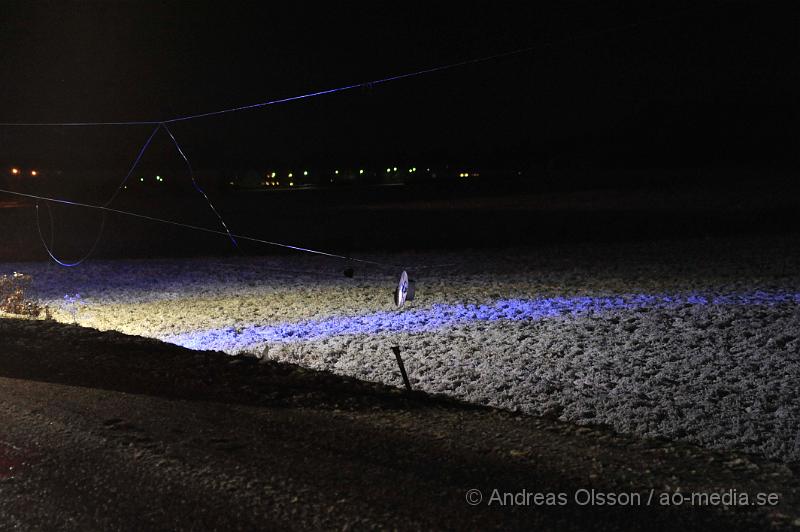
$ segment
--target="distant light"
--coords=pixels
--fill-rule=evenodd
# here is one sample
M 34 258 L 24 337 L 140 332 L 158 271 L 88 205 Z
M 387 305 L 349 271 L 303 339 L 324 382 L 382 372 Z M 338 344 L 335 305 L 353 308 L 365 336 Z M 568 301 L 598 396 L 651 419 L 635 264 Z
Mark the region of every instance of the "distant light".
M 234 182 L 232 181 L 228 183 L 232 186 L 234 185 Z
M 386 171 L 387 173 L 391 172 L 391 168 L 387 168 Z
M 361 168 L 359 171 L 359 174 L 363 174 L 364 172 L 363 168 L 362 170 Z
M 38 174 L 39 173 L 35 170 L 31 170 L 31 176 L 37 176 Z
M 396 172 L 397 171 L 397 167 L 394 167 L 393 170 L 394 171 Z
M 290 172 L 288 175 L 289 178 L 292 178 L 293 177 L 293 173 Z
M 272 172 L 270 176 L 271 178 L 275 178 L 276 176 L 276 172 Z
M 290 188 L 292 186 L 294 186 L 294 184 L 295 183 L 291 182 L 289 184 Z
M 339 173 L 339 171 L 337 170 L 335 170 L 335 174 L 338 175 Z
M 18 168 L 12 168 L 11 171 L 12 174 L 15 175 L 19 174 L 19 172 L 20 172 Z
M 411 171 L 414 172 L 416 172 L 417 168 L 416 170 L 416 167 L 412 167 Z
M 308 175 L 308 171 L 303 171 L 303 175 L 306 176 Z M 291 175 L 290 176 L 291 178 Z
M 142 176 L 140 179 L 140 182 L 144 182 L 144 178 Z

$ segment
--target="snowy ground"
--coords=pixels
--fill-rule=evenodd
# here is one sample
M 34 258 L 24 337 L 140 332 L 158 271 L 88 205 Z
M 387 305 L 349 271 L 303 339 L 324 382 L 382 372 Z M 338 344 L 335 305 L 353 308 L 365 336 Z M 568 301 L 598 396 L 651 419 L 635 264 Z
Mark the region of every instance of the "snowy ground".
M 56 320 L 157 338 L 193 348 L 250 353 L 400 386 L 391 346 L 401 346 L 413 386 L 475 402 L 586 424 L 603 424 L 625 433 L 690 441 L 709 447 L 737 449 L 788 462 L 800 461 L 800 270 L 796 241 L 773 239 L 572 246 L 556 248 L 434 253 L 369 257 L 406 266 L 418 280 L 418 299 L 400 311 L 393 308 L 391 297 L 396 271 L 357 267 L 353 280 L 342 276 L 343 264 L 315 256 L 91 262 L 68 270 L 47 263 L 0 264 L 0 273 L 20 271 L 34 275 L 36 295 L 56 309 Z

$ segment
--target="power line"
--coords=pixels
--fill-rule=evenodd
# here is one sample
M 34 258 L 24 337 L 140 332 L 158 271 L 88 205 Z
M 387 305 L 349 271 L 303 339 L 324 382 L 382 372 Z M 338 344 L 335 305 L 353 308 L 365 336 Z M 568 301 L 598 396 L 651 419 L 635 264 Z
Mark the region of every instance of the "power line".
M 61 266 L 66 267 L 74 267 L 78 266 L 84 262 L 93 254 L 100 242 L 104 233 L 106 220 L 106 213 L 104 213 L 96 236 L 89 250 L 80 258 L 71 262 L 57 258 L 53 249 L 53 241 L 49 246 L 42 233 L 39 211 L 37 202 L 36 209 L 36 218 L 37 228 L 41 243 L 52 260 Z M 102 206 L 109 207 L 124 187 L 136 168 L 151 142 L 162 126 L 159 123 L 153 130 L 140 149 L 127 173 L 110 197 Z M 54 241 L 54 218 L 48 202 L 48 213 L 50 217 L 51 229 L 51 240 Z
M 104 212 L 104 216 L 97 237 L 88 253 L 78 261 L 71 263 L 59 260 L 47 244 L 42 234 L 37 202 L 36 208 L 39 236 L 47 252 L 54 261 L 63 266 L 77 266 L 87 259 L 95 250 L 101 238 L 105 225 L 105 214 L 111 212 L 210 233 L 227 235 L 234 245 L 238 247 L 237 238 L 244 240 L 305 252 L 359 262 L 384 266 L 382 263 L 352 258 L 302 247 L 233 234 L 205 192 L 196 181 L 191 163 L 168 126 L 170 124 L 254 109 L 336 93 L 425 75 L 470 65 L 482 63 L 531 52 L 537 49 L 587 39 L 628 29 L 655 22 L 677 18 L 699 9 L 695 7 L 647 20 L 642 20 L 551 42 L 478 58 L 472 59 L 360 83 L 237 107 L 177 117 L 160 121 L 77 122 L 55 123 L 0 123 L 0 126 L 14 127 L 37 126 L 65 127 L 80 126 L 129 126 L 154 125 L 155 127 L 140 150 L 127 174 L 107 201 L 102 205 L 94 205 L 4 190 L 0 189 L 4 193 L 46 201 L 100 210 Z M 187 166 L 192 184 L 203 197 L 220 222 L 224 232 L 183 223 L 110 208 L 111 204 L 123 188 L 137 166 L 155 136 L 162 127 L 166 131 L 175 147 Z
M 196 181 L 193 168 L 188 158 L 170 129 L 169 128 L 166 123 L 160 124 L 168 134 L 178 152 L 185 162 L 188 169 L 190 178 L 193 185 L 197 192 L 201 194 L 205 199 L 212 212 L 215 214 L 224 230 L 228 235 L 234 246 L 238 247 L 238 243 L 228 227 L 220 213 L 217 210 L 203 188 Z
M 123 210 L 111 208 L 106 206 L 85 203 L 13 191 L 5 189 L 0 189 L 0 193 L 4 193 L 16 196 L 43 201 L 98 210 L 108 213 L 114 213 L 150 221 L 207 233 L 231 237 L 238 240 L 247 241 L 304 252 L 350 261 L 378 266 L 395 267 L 391 264 L 355 258 L 328 252 L 261 239 L 245 235 L 236 234 L 204 227 Z
M 373 80 L 351 84 L 335 88 L 323 90 L 241 106 L 177 117 L 159 121 L 149 120 L 106 122 L 101 121 L 91 122 L 48 122 L 38 123 L 32 122 L 20 123 L 6 122 L 0 123 L 0 127 L 66 126 L 122 126 L 161 125 L 249 110 L 320 96 L 402 80 L 475 64 L 483 63 L 531 52 L 536 50 L 593 38 L 634 28 L 640 26 L 679 18 L 709 6 L 695 6 L 659 17 L 641 20 L 604 29 L 487 56 L 447 64 Z

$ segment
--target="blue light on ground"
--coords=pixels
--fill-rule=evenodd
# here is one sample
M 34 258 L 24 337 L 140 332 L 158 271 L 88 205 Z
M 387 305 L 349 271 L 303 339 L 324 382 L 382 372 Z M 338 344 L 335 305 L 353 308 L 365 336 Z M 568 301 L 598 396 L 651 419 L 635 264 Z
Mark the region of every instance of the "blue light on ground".
M 338 336 L 345 336 L 427 332 L 454 326 L 483 321 L 532 321 L 563 316 L 585 316 L 623 310 L 652 309 L 667 309 L 685 306 L 771 306 L 785 304 L 800 304 L 800 293 L 757 291 L 743 294 L 627 295 L 612 297 L 559 297 L 536 299 L 505 299 L 486 304 L 438 304 L 427 308 L 398 311 L 385 311 L 353 316 L 334 316 L 324 319 L 276 324 L 221 328 L 190 332 L 165 337 L 166 341 L 194 349 L 228 349 L 235 345 L 240 348 L 260 343 L 291 343 L 320 340 Z

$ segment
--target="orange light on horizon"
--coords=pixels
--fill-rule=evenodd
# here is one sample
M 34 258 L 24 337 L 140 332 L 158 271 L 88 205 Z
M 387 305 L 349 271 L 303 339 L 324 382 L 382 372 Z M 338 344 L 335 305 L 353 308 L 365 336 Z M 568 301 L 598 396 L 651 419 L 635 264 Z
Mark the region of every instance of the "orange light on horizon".
M 39 173 L 35 170 L 31 170 L 31 176 L 37 176 L 38 174 Z
M 15 167 L 11 169 L 11 173 L 14 175 L 20 174 L 19 173 L 19 169 Z

